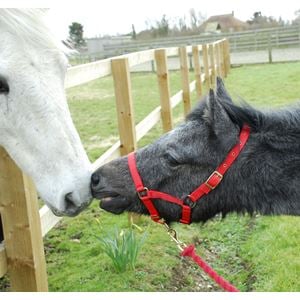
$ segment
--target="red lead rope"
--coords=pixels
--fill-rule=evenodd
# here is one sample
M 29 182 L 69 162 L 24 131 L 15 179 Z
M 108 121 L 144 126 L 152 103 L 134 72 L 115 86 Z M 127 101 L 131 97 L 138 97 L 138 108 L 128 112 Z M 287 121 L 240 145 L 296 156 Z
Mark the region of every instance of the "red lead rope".
M 175 197 L 169 194 L 154 190 L 150 190 L 146 187 L 144 185 L 140 176 L 136 165 L 135 154 L 131 152 L 128 156 L 128 166 L 138 195 L 141 200 L 147 209 L 153 221 L 164 224 L 164 220 L 160 216 L 152 201 L 154 199 L 159 199 L 176 204 L 182 207 L 182 214 L 180 222 L 186 224 L 190 224 L 192 209 L 198 200 L 216 188 L 222 180 L 224 175 L 234 162 L 242 150 L 248 140 L 250 133 L 250 127 L 245 124 L 240 133 L 238 142 L 231 150 L 223 162 L 218 167 L 208 178 L 208 179 L 197 188 L 183 200 Z M 231 292 L 238 292 L 238 290 L 223 278 L 216 273 L 207 263 L 202 260 L 202 258 L 195 253 L 195 247 L 191 245 L 184 248 L 181 254 L 183 256 L 189 256 L 218 284 L 225 290 Z M 178 242 L 178 241 L 175 237 L 175 241 Z
M 221 276 L 199 256 L 196 254 L 194 245 L 190 245 L 186 247 L 185 247 L 180 255 L 185 257 L 188 256 L 192 258 L 206 274 L 207 274 L 221 287 L 226 291 L 231 292 L 239 292 L 239 290 L 227 281 Z

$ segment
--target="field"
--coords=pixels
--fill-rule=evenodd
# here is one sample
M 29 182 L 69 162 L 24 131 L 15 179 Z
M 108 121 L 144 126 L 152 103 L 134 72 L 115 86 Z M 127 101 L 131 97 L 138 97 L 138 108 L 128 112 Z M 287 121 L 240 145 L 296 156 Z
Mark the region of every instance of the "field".
M 191 263 L 180 258 L 175 244 L 172 243 L 162 227 L 154 223 L 147 217 L 142 217 L 135 231 L 138 236 L 147 231 L 147 237 L 139 256 L 135 270 L 118 273 L 114 271 L 111 261 L 100 248 L 99 237 L 109 234 L 116 228 L 125 229 L 129 227 L 127 215 L 115 216 L 100 210 L 98 201 L 94 201 L 90 208 L 74 219 L 64 218 L 44 239 L 49 279 L 49 291 L 216 291 L 221 290 Z M 239 216 L 232 214 L 222 220 L 218 217 L 204 224 L 193 224 L 189 226 L 174 224 L 182 239 L 187 243 L 195 242 L 198 251 L 213 267 L 242 291 L 300 291 L 300 242 L 299 238 L 300 222 L 298 217 L 286 217 Z M 107 77 L 67 91 L 70 109 L 75 123 L 91 161 L 95 160 L 118 139 L 112 79 Z M 225 83 L 233 98 L 242 97 L 256 107 L 274 108 L 295 102 L 300 96 L 299 76 L 300 72 L 300 63 L 245 66 L 232 69 Z M 136 123 L 140 121 L 154 108 L 159 104 L 156 76 L 152 74 L 132 74 L 132 83 Z M 161 134 L 161 125 L 157 125 L 144 139 L 139 142 L 139 147 L 148 144 Z M 172 95 L 180 89 L 180 79 L 178 71 L 170 74 Z M 182 121 L 182 104 L 174 110 L 174 118 L 177 123 Z M 193 103 L 197 102 L 194 95 Z

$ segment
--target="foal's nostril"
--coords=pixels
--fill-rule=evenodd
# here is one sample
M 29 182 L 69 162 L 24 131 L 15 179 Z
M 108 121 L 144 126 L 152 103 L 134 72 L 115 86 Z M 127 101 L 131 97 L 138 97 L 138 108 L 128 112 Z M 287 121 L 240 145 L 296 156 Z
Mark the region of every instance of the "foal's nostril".
M 94 173 L 91 178 L 91 181 L 93 186 L 97 186 L 99 184 L 100 180 L 100 176 L 98 174 Z

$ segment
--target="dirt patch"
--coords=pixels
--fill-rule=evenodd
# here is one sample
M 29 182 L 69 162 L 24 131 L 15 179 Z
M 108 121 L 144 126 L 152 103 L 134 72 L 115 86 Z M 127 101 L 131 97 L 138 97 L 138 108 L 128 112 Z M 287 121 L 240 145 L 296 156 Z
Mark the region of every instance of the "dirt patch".
M 195 292 L 205 292 L 222 291 L 203 271 L 199 269 L 191 259 L 187 258 L 178 258 L 180 261 L 178 265 L 172 269 L 173 274 L 171 280 L 167 289 L 173 292 L 188 292 L 186 291 Z

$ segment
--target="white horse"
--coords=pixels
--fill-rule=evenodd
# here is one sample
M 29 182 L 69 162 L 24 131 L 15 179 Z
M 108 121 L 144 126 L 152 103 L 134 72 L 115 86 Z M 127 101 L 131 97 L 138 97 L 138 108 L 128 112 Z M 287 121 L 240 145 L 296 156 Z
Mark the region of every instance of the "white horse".
M 37 9 L 0 9 L 0 143 L 7 151 L 20 168 L 32 178 L 41 197 L 56 215 L 63 215 L 74 216 L 88 206 L 91 200 L 90 185 L 91 165 L 72 121 L 68 107 L 64 90 L 64 79 L 68 63 L 66 55 L 67 51 L 61 42 L 55 39 L 46 25 L 44 11 Z

